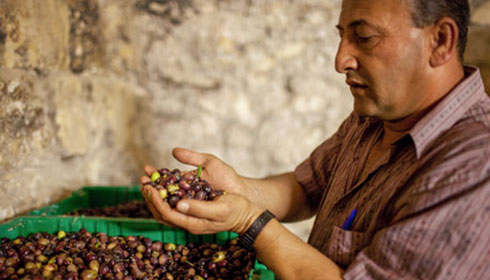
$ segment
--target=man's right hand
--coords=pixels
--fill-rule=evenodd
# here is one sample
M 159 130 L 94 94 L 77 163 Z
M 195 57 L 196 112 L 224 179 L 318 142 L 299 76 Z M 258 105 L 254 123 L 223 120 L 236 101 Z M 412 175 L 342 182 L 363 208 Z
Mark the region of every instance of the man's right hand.
M 173 148 L 173 155 L 176 159 L 185 164 L 196 166 L 196 167 L 200 165 L 202 168 L 201 178 L 205 180 L 215 189 L 237 194 L 244 195 L 245 191 L 244 183 L 239 175 L 235 171 L 233 168 L 215 156 L 210 154 L 200 153 L 182 148 Z M 149 184 L 151 181 L 150 177 L 152 173 L 158 171 L 154 166 L 145 165 L 144 170 L 146 175 L 141 178 L 140 181 L 143 186 Z
M 202 167 L 202 172 L 201 177 L 209 183 L 214 189 L 223 190 L 230 193 L 244 195 L 245 190 L 244 183 L 240 176 L 235 171 L 233 168 L 220 159 L 213 155 L 204 153 L 199 153 L 188 149 L 180 148 L 173 148 L 173 156 L 179 161 L 185 164 Z

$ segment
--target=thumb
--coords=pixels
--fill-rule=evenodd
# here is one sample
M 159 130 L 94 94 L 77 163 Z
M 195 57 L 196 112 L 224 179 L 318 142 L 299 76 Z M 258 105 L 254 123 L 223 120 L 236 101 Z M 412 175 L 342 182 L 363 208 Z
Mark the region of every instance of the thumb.
M 203 165 L 207 158 L 205 155 L 188 149 L 182 148 L 174 148 L 172 152 L 173 152 L 173 156 L 179 161 L 185 164 L 194 165 L 194 166 Z
M 200 218 L 206 218 L 204 219 L 215 220 L 218 216 L 219 218 L 223 212 L 224 214 L 223 203 L 218 203 L 211 201 L 205 201 L 184 199 L 184 200 L 179 201 L 176 207 L 177 211 L 178 211 L 184 214 Z

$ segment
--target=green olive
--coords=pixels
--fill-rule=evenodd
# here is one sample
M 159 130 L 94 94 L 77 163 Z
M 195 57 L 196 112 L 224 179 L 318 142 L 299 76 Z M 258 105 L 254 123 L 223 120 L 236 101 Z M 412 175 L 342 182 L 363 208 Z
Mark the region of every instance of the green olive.
M 215 253 L 212 258 L 212 261 L 215 263 L 219 262 L 225 259 L 225 252 L 221 251 L 219 251 Z
M 177 184 L 170 184 L 172 185 L 168 185 L 167 189 L 170 194 L 173 194 L 177 192 L 180 188 Z
M 65 232 L 61 230 L 57 233 L 57 238 L 60 239 L 64 238 L 65 236 L 66 238 L 66 232 Z
M 155 182 L 162 176 L 158 173 L 160 172 L 155 171 L 157 172 L 152 173 L 151 178 L 152 181 Z
M 160 192 L 159 193 L 162 199 L 164 199 L 168 196 L 168 192 L 167 189 L 162 189 L 158 191 Z
M 173 243 L 166 243 L 164 247 L 166 251 L 174 251 L 176 249 L 176 245 Z

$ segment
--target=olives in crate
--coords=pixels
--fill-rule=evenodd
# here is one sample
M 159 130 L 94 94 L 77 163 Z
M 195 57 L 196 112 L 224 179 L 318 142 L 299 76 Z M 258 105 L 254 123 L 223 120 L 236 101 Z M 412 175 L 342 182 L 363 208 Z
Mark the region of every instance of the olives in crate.
M 145 202 L 136 200 L 109 206 L 104 207 L 80 209 L 72 212 L 67 215 L 80 216 L 87 216 L 110 217 L 133 218 L 151 218 L 153 217 Z
M 65 232 L 61 231 L 54 235 L 46 233 L 36 233 L 14 239 L 2 238 L 0 244 L 0 279 L 79 279 L 83 280 L 102 279 L 199 279 L 248 279 L 249 272 L 253 267 L 255 260 L 255 254 L 239 246 L 235 238 L 223 246 L 212 243 L 206 243 L 202 244 L 188 243 L 186 245 L 153 241 L 142 236 L 113 237 L 103 233 L 93 234 L 83 229 L 78 232 Z
M 151 174 L 151 185 L 158 190 L 159 196 L 173 208 L 175 208 L 178 202 L 182 199 L 211 200 L 226 193 L 224 191 L 215 189 L 205 180 L 200 177 L 202 169 L 201 169 L 200 165 L 196 174 L 189 172 L 182 172 L 178 169 L 174 169 L 172 170 L 165 168 L 160 169 Z

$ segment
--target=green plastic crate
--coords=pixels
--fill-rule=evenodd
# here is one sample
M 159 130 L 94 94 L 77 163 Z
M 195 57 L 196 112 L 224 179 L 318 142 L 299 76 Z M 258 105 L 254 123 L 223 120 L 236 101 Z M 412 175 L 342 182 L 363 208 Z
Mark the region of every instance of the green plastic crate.
M 140 236 L 144 236 L 154 241 L 169 242 L 180 244 L 185 244 L 188 242 L 203 243 L 207 242 L 220 244 L 224 244 L 229 240 L 235 238 L 238 234 L 230 232 L 221 232 L 216 234 L 206 235 L 194 235 L 182 230 L 171 228 L 148 219 L 123 219 L 119 218 L 95 217 L 47 216 L 43 217 L 37 216 L 27 216 L 16 218 L 6 223 L 0 224 L 0 238 L 6 237 L 12 239 L 21 236 L 27 236 L 32 233 L 39 232 L 46 232 L 54 234 L 61 230 L 68 232 L 73 232 L 78 231 L 83 228 L 92 233 L 99 232 L 104 232 L 110 236 L 127 236 L 131 235 Z M 274 273 L 263 265 L 256 261 L 254 268 L 251 272 L 249 278 L 251 280 L 274 280 Z
M 95 208 L 105 207 L 136 200 L 143 200 L 139 186 L 86 186 L 76 191 L 69 197 L 59 202 L 31 212 L 27 215 L 34 216 L 47 216 L 64 215 L 80 209 Z

